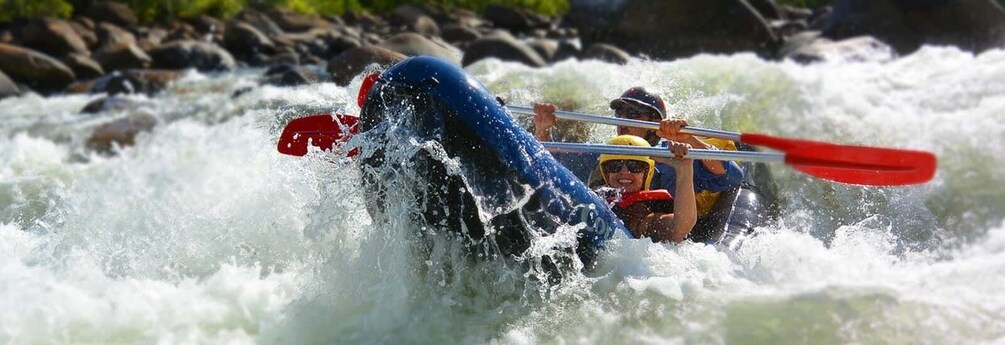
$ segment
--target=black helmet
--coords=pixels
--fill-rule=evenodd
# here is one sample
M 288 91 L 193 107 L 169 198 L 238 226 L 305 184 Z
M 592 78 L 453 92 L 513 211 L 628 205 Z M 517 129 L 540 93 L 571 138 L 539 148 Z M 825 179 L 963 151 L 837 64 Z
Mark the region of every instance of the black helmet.
M 618 98 L 611 101 L 610 108 L 615 110 L 627 104 L 639 106 L 654 111 L 662 119 L 666 119 L 666 109 L 663 101 L 660 97 L 648 92 L 642 87 L 632 87 L 626 91 Z

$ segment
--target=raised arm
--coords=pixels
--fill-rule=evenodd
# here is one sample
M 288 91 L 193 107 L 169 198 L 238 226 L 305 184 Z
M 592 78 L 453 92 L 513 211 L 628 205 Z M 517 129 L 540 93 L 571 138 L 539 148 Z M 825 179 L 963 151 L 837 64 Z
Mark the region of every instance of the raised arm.
M 557 122 L 557 119 L 554 113 L 557 109 L 556 105 L 549 103 L 534 103 L 533 107 L 534 111 L 534 135 L 537 140 L 542 141 L 551 141 L 552 137 L 551 130 Z
M 674 208 L 673 213 L 660 215 L 643 225 L 642 232 L 655 241 L 664 241 L 681 242 L 689 235 L 697 219 L 697 211 L 693 180 L 694 163 L 691 159 L 683 159 L 691 145 L 679 142 L 670 141 L 668 148 L 678 158 L 672 159 L 658 159 L 676 170 L 676 185 L 673 193 L 674 201 Z

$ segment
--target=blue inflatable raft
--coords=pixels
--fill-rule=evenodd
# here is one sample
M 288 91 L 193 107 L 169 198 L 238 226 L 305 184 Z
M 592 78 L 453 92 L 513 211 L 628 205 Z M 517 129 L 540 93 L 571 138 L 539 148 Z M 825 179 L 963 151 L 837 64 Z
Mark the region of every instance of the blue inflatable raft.
M 535 238 L 551 235 L 560 228 L 579 229 L 574 251 L 586 267 L 591 267 L 604 243 L 614 236 L 628 236 L 627 230 L 605 203 L 583 183 L 584 179 L 571 171 L 581 168 L 573 160 L 562 164 L 525 130 L 515 122 L 502 103 L 479 82 L 466 74 L 461 68 L 434 57 L 414 57 L 396 64 L 382 73 L 368 93 L 360 117 L 360 129 L 378 149 L 362 155 L 361 165 L 370 171 L 387 170 L 387 164 L 395 164 L 394 169 L 409 169 L 419 181 L 411 184 L 417 191 L 411 208 L 421 215 L 419 221 L 431 229 L 458 232 L 475 243 L 489 242 L 503 255 L 521 255 Z M 762 212 L 761 208 L 743 206 L 745 202 L 760 205 L 761 198 L 748 187 L 721 198 L 725 205 L 713 224 L 703 225 L 712 230 L 695 240 L 717 244 L 727 239 L 726 228 L 735 224 L 732 234 L 746 234 Z M 417 150 L 406 162 L 388 160 L 386 151 L 410 143 L 433 143 Z M 382 195 L 389 187 L 385 178 L 364 174 L 365 183 L 372 195 Z M 759 216 L 742 220 L 734 219 L 741 209 L 755 213 Z M 372 200 L 371 213 L 382 212 L 381 200 Z M 395 136 L 380 134 L 389 128 L 398 128 Z

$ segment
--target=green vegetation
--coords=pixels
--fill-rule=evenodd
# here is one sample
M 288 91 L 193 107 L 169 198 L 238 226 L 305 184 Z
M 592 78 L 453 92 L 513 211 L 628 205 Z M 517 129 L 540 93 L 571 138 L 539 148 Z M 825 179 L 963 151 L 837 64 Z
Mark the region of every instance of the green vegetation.
M 187 18 L 204 14 L 221 18 L 229 18 L 245 8 L 267 9 L 277 7 L 286 8 L 303 14 L 333 14 L 340 15 L 348 11 L 366 10 L 377 13 L 381 13 L 393 10 L 398 5 L 408 3 L 424 3 L 439 4 L 449 7 L 465 8 L 481 12 L 489 5 L 494 4 L 527 9 L 547 15 L 553 15 L 567 11 L 570 0 L 389 0 L 121 0 L 130 7 L 143 22 L 165 21 L 177 18 Z M 72 0 L 0 0 L 0 22 L 8 22 L 17 18 L 29 18 L 41 16 L 68 18 L 73 14 L 75 9 Z
M 64 0 L 3 0 L 0 4 L 0 22 L 8 22 L 16 18 L 28 18 L 42 16 L 46 15 L 64 18 L 69 17 L 73 11 L 73 6 Z

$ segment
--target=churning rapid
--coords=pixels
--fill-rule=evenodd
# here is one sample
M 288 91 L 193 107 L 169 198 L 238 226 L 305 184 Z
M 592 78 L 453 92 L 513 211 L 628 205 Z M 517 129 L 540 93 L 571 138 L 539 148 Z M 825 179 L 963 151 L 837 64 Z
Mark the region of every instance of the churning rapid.
M 568 109 L 608 115 L 607 102 L 629 86 L 641 85 L 664 96 L 671 112 L 699 126 L 854 144 L 934 151 L 941 161 L 934 181 L 913 187 L 871 188 L 834 184 L 794 172 L 781 164 L 773 167 L 780 194 L 781 218 L 733 251 L 695 243 L 673 245 L 618 238 L 600 255 L 597 268 L 553 285 L 536 283 L 534 271 L 510 260 L 469 260 L 465 250 L 440 237 L 432 248 L 420 245 L 405 209 L 387 211 L 401 219 L 371 220 L 366 207 L 367 195 L 357 161 L 333 156 L 290 157 L 276 153 L 275 142 L 285 122 L 300 116 L 331 111 L 359 112 L 354 102 L 361 78 L 345 88 L 329 83 L 283 88 L 258 84 L 259 69 L 221 75 L 189 74 L 156 97 L 130 96 L 117 108 L 85 115 L 78 110 L 101 95 L 25 96 L 0 100 L 0 340 L 1 344 L 66 343 L 459 343 L 948 343 L 1005 343 L 1005 174 L 997 172 L 1005 163 L 1005 52 L 994 49 L 977 56 L 951 48 L 926 47 L 911 55 L 894 59 L 877 52 L 864 59 L 807 65 L 764 61 L 752 55 L 702 56 L 670 62 L 635 61 L 624 66 L 591 61 L 566 61 L 541 70 L 488 59 L 466 69 L 510 105 L 550 100 Z M 95 154 L 84 146 L 94 128 L 110 120 L 139 114 L 153 115 L 159 124 L 113 155 Z M 601 142 L 614 133 L 614 128 L 560 123 L 590 141 Z M 551 243 L 536 243 L 523 261 L 550 254 Z M 566 229 L 547 241 L 568 241 L 576 230 Z

